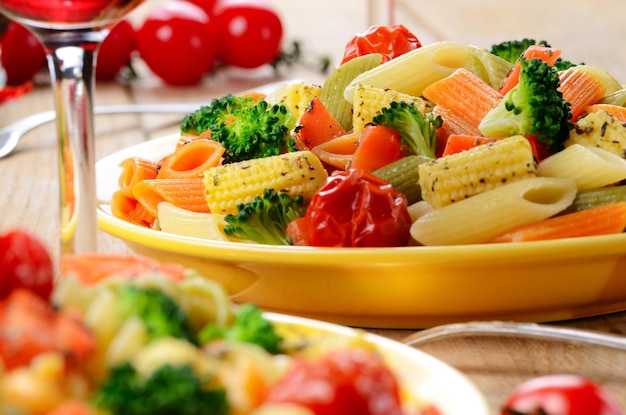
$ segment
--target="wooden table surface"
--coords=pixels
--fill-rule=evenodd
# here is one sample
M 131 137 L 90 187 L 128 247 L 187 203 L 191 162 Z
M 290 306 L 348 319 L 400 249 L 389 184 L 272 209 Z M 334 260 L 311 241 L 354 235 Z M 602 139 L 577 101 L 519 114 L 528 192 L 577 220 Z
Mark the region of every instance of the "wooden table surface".
M 505 3 L 494 0 L 442 0 L 435 2 L 416 0 L 396 1 L 395 21 L 405 25 L 426 44 L 438 40 L 454 40 L 486 47 L 503 40 L 527 37 L 546 40 L 563 50 L 565 59 L 596 65 L 607 69 L 621 82 L 626 82 L 626 26 L 622 23 L 626 12 L 626 2 L 615 0 L 592 2 L 585 0 L 511 0 Z M 513 387 L 524 379 L 546 373 L 564 372 L 584 374 L 607 386 L 626 410 L 626 353 L 604 348 L 523 339 L 479 337 L 439 341 L 420 348 L 461 370 L 481 389 L 495 413 Z M 54 253 L 58 250 L 58 196 L 55 128 L 50 123 L 27 134 L 12 156 L 0 160 L 0 174 L 3 179 L 0 188 L 0 231 L 17 227 L 31 230 L 41 237 Z M 284 20 L 286 40 L 300 40 L 309 60 L 326 54 L 337 65 L 347 40 L 355 33 L 365 28 L 368 22 L 364 1 L 352 0 L 281 1 L 272 0 Z M 97 84 L 96 105 L 131 103 L 201 101 L 277 80 L 273 72 L 265 68 L 256 71 L 222 70 L 207 78 L 201 86 L 171 88 L 147 73 L 127 86 L 116 82 Z M 99 116 L 96 120 L 97 154 L 100 158 L 131 145 L 176 131 L 181 115 L 125 115 Z M 49 87 L 43 83 L 23 97 L 0 106 L 0 127 L 36 112 L 52 109 L 52 99 Z M 560 323 L 560 324 L 626 335 L 626 312 Z M 321 83 L 323 75 L 301 65 L 283 72 L 281 77 L 303 79 Z M 98 237 L 101 252 L 129 252 L 121 241 L 102 233 Z M 378 333 L 398 340 L 408 335 L 411 331 L 373 330 Z M 136 22 L 154 3 L 149 3 L 135 15 Z

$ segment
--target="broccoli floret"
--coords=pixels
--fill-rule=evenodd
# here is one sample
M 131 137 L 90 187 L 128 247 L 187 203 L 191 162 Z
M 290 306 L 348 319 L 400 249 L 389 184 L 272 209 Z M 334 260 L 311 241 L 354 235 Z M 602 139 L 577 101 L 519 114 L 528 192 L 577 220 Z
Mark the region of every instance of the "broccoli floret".
M 207 130 L 211 130 L 214 125 L 226 122 L 234 116 L 235 111 L 244 108 L 252 107 L 256 104 L 255 100 L 249 96 L 236 96 L 229 94 L 219 98 L 214 98 L 208 106 L 203 106 L 194 112 L 185 116 L 181 124 L 180 130 L 182 134 L 199 135 Z
M 203 328 L 199 335 L 200 340 L 203 345 L 214 340 L 224 339 L 238 341 L 255 344 L 261 347 L 270 353 L 276 354 L 281 352 L 281 346 L 283 339 L 276 331 L 275 326 L 268 320 L 263 315 L 260 309 L 255 304 L 248 303 L 241 305 L 232 324 L 228 327 L 224 329 L 212 324 Z
M 94 405 L 98 408 L 114 414 L 135 415 L 224 415 L 229 413 L 225 389 L 211 389 L 207 387 L 205 382 L 196 375 L 189 365 L 176 366 L 166 365 L 159 367 L 147 379 L 140 375 L 131 364 L 126 363 L 111 369 L 108 379 L 101 385 L 94 398 Z
M 558 90 L 560 84 L 558 73 L 555 68 L 539 59 L 532 59 L 528 60 L 521 58 L 520 63 L 521 67 L 519 79 L 519 83 L 506 94 L 498 106 L 487 113 L 479 125 L 479 129 L 483 135 L 493 137 L 505 137 L 518 134 L 526 136 L 533 136 L 551 152 L 556 152 L 562 149 L 564 141 L 568 138 L 569 132 L 574 126 L 570 121 L 571 116 L 570 105 Z
M 403 150 L 408 154 L 415 154 L 434 159 L 437 142 L 436 137 L 436 131 L 442 124 L 442 118 L 431 113 L 422 114 L 414 104 L 401 101 L 399 102 L 391 102 L 389 107 L 383 108 L 380 114 L 373 116 L 373 123 L 377 125 L 382 125 L 397 131 L 400 135 L 400 139 L 403 146 Z
M 138 317 L 144 323 L 150 340 L 156 339 L 168 336 L 187 340 L 197 345 L 197 338 L 189 323 L 188 316 L 179 306 L 176 301 L 158 289 L 142 288 L 131 285 L 122 285 L 117 290 L 118 317 L 122 322 L 131 317 Z
M 266 188 L 261 196 L 256 196 L 251 202 L 238 204 L 238 214 L 229 214 L 225 216 L 225 223 L 224 232 L 229 236 L 264 244 L 279 245 L 290 245 L 291 241 L 286 230 L 287 226 L 291 221 L 304 215 L 303 197 L 299 194 L 293 197 L 285 193 L 279 193 L 270 188 Z
M 491 49 L 491 53 L 500 57 L 511 63 L 515 64 L 524 51 L 531 45 L 539 45 L 549 47 L 549 44 L 543 40 L 538 41 L 529 38 L 525 38 L 521 40 L 511 40 L 492 45 Z
M 271 106 L 266 101 L 262 100 L 253 106 L 236 110 L 230 120 L 217 123 L 211 127 L 211 135 L 212 139 L 221 143 L 225 148 L 224 163 L 230 163 L 245 160 L 260 158 L 278 155 L 284 152 L 295 150 L 295 141 L 289 136 L 296 123 L 296 118 L 292 111 L 284 103 L 278 103 Z

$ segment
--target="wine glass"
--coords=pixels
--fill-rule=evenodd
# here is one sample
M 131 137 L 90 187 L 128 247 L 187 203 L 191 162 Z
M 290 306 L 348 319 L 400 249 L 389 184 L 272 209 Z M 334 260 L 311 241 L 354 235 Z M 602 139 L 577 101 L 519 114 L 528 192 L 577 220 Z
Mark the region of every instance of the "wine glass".
M 0 0 L 0 12 L 30 29 L 43 45 L 46 52 L 53 88 L 59 149 L 60 218 L 61 254 L 97 251 L 96 193 L 93 112 L 94 73 L 97 51 L 112 26 L 144 0 Z

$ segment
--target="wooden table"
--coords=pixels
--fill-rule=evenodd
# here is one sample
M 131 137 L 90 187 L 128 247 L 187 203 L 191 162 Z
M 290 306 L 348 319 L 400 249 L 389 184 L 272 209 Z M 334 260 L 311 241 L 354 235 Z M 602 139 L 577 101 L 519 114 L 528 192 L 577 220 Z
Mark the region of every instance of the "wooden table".
M 620 82 L 626 82 L 626 25 L 621 21 L 626 14 L 626 2 L 619 0 L 592 2 L 585 0 L 513 0 L 505 3 L 494 0 L 441 0 L 433 3 L 420 0 L 396 0 L 396 21 L 410 28 L 425 44 L 438 40 L 454 40 L 486 47 L 503 40 L 530 37 L 547 40 L 554 46 L 562 48 L 566 59 L 600 66 L 610 71 Z M 602 348 L 532 340 L 482 337 L 447 340 L 425 345 L 421 349 L 460 369 L 482 390 L 495 414 L 509 390 L 524 379 L 544 373 L 565 372 L 585 374 L 606 385 L 626 409 L 626 353 Z M 29 133 L 10 157 L 0 160 L 0 174 L 3 179 L 0 189 L 0 231 L 17 227 L 31 230 L 41 237 L 54 253 L 58 251 L 58 196 L 55 128 L 50 123 Z M 284 19 L 286 40 L 300 40 L 308 57 L 330 56 L 335 65 L 340 59 L 345 43 L 353 35 L 367 26 L 366 2 L 355 0 L 273 1 Z M 265 68 L 257 71 L 224 70 L 209 76 L 202 85 L 182 88 L 166 87 L 148 73 L 130 84 L 102 83 L 97 85 L 96 105 L 148 102 L 208 101 L 213 97 L 263 84 L 278 79 Z M 97 154 L 100 158 L 131 145 L 176 131 L 181 115 L 126 115 L 99 116 L 96 121 Z M 44 83 L 26 96 L 0 106 L 0 128 L 29 114 L 53 108 L 50 89 Z M 626 312 L 562 323 L 568 326 L 592 329 L 626 335 Z M 323 75 L 299 65 L 283 73 L 283 77 L 304 79 L 321 83 Z M 128 252 L 124 243 L 100 232 L 99 245 L 101 252 Z M 411 331 L 373 330 L 378 333 L 399 340 Z

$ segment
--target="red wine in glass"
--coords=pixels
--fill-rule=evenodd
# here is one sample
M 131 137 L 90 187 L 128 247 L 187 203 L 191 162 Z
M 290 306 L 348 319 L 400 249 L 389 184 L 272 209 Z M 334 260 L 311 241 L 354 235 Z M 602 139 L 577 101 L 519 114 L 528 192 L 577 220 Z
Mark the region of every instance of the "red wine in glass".
M 30 29 L 41 41 L 46 51 L 51 78 L 56 115 L 58 138 L 59 189 L 60 199 L 60 253 L 65 254 L 97 251 L 97 211 L 93 115 L 93 98 L 97 50 L 112 26 L 143 1 L 141 0 L 0 0 L 0 13 Z

